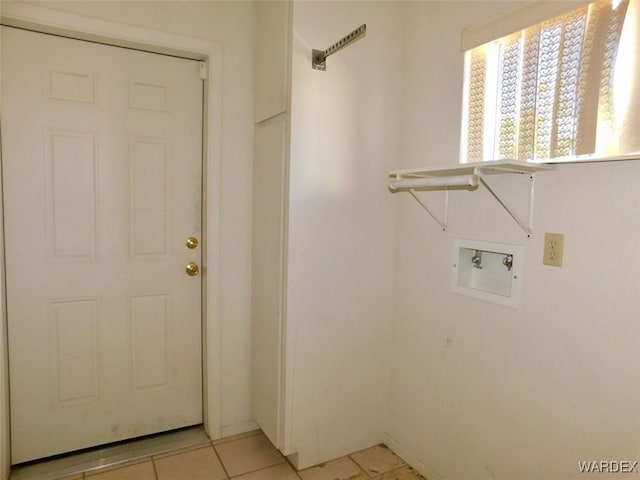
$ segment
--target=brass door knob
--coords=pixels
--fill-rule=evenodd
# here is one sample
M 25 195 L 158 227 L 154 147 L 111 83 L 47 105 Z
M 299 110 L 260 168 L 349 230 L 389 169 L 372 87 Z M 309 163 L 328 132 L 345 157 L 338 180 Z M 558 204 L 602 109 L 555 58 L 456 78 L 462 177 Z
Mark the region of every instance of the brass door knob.
M 192 236 L 187 238 L 186 243 L 187 248 L 192 249 L 198 248 L 197 247 L 199 243 L 197 238 Z
M 197 276 L 199 272 L 199 268 L 197 264 L 193 262 L 187 264 L 185 268 L 186 273 L 190 276 Z

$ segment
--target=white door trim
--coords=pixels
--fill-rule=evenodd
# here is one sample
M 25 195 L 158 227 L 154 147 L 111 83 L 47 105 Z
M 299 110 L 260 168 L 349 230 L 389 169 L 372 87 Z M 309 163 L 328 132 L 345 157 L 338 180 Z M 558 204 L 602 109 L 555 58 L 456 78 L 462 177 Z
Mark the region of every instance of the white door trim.
M 16 3 L 2 5 L 1 19 L 3 24 L 85 40 L 89 40 L 112 45 L 141 49 L 157 53 L 177 55 L 205 62 L 208 68 L 204 94 L 203 143 L 204 170 L 203 177 L 203 231 L 205 236 L 203 255 L 203 397 L 204 414 L 203 418 L 205 430 L 213 440 L 221 437 L 220 339 L 220 191 L 221 151 L 222 43 L 178 35 L 80 16 L 22 3 Z M 2 259 L 2 271 L 4 271 L 4 259 Z

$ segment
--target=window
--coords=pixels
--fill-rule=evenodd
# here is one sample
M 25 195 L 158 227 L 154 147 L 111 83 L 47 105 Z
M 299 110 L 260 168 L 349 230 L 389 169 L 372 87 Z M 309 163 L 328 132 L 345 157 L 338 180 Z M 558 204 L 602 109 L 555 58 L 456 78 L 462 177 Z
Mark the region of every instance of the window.
M 590 159 L 638 155 L 640 148 L 640 63 L 635 47 L 640 41 L 639 0 L 597 0 L 484 44 L 465 50 L 465 76 L 461 155 L 462 162 L 508 159 L 535 161 Z

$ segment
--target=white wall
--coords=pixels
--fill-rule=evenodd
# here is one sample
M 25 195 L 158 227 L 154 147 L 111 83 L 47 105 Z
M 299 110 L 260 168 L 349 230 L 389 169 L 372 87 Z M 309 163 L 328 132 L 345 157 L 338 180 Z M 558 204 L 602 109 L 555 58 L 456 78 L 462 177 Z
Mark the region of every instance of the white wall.
M 640 363 L 640 190 L 640 162 L 562 165 L 555 172 L 538 174 L 536 181 L 534 235 L 530 240 L 485 191 L 451 193 L 450 228 L 445 234 L 407 194 L 398 194 L 392 383 L 388 441 L 430 479 L 560 479 L 583 478 L 578 469 L 578 460 L 637 460 L 640 441 L 640 385 L 637 380 Z M 463 69 L 459 43 L 461 29 L 503 11 L 514 4 L 475 2 L 409 2 L 405 13 L 402 151 L 402 168 L 457 163 Z M 515 310 L 449 292 L 452 237 L 523 244 L 526 248 L 523 300 Z M 542 266 L 543 232 L 565 233 L 565 255 L 563 268 Z M 497 183 L 522 210 L 527 179 L 500 179 Z
M 389 368 L 393 276 L 394 206 L 387 193 L 387 172 L 397 163 L 400 121 L 402 9 L 395 3 L 375 2 L 301 2 L 295 4 L 292 88 L 292 99 L 287 307 L 286 312 L 289 352 L 296 356 L 288 368 L 293 374 L 293 402 L 292 431 L 299 467 L 304 467 L 382 442 L 388 408 Z M 326 72 L 311 69 L 311 48 L 325 49 L 363 23 L 368 24 L 366 37 L 328 58 Z
M 251 418 L 249 395 L 251 267 L 251 192 L 253 121 L 253 60 L 252 56 L 253 10 L 251 2 L 228 2 L 168 1 L 164 2 L 122 1 L 94 1 L 83 0 L 66 2 L 40 1 L 31 3 L 84 16 L 177 34 L 222 42 L 224 47 L 222 98 L 222 156 L 221 175 L 223 179 L 221 197 L 221 292 L 220 299 L 222 362 L 221 368 L 222 410 L 222 434 L 226 435 L 256 427 Z
M 9 479 L 10 461 L 9 438 L 10 436 L 9 425 L 8 373 L 8 366 L 6 346 L 6 327 L 5 306 L 4 269 L 0 274 L 0 479 Z M 2 77 L 1 44 L 0 40 L 0 113 L 2 102 L 2 94 L 1 81 Z M 0 245 L 2 245 L 4 237 L 3 228 L 0 224 Z M 0 177 L 0 207 L 2 202 L 1 198 L 2 183 Z M 0 15 L 2 8 L 3 0 L 0 0 Z M 3 246 L 1 251 L 4 251 Z
M 556 172 L 537 175 L 534 238 L 528 239 L 485 191 L 452 193 L 449 231 L 444 233 L 407 194 L 388 194 L 386 173 L 393 168 L 457 163 L 463 62 L 458 48 L 460 29 L 511 7 L 512 3 L 468 2 L 372 2 L 298 3 L 295 7 L 291 175 L 289 225 L 288 326 L 296 359 L 293 434 L 303 467 L 378 443 L 388 431 L 387 440 L 430 479 L 579 479 L 577 460 L 638 460 L 640 386 L 635 380 L 640 364 L 640 248 L 640 163 L 562 165 Z M 156 2 L 152 10 L 146 2 L 82 1 L 78 2 L 37 2 L 44 6 L 118 22 L 224 42 L 222 175 L 227 186 L 222 192 L 222 286 L 223 424 L 229 432 L 249 423 L 251 200 L 252 117 L 252 8 L 250 2 Z M 524 293 L 519 309 L 498 306 L 449 292 L 450 245 L 454 237 L 525 244 Z M 314 72 L 309 66 L 310 48 L 324 48 L 366 21 L 368 37 L 329 58 L 327 72 Z M 565 233 L 565 264 L 561 269 L 541 265 L 542 236 L 545 231 Z M 521 209 L 521 180 L 500 179 L 498 183 Z M 1 452 L 7 446 L 0 417 Z

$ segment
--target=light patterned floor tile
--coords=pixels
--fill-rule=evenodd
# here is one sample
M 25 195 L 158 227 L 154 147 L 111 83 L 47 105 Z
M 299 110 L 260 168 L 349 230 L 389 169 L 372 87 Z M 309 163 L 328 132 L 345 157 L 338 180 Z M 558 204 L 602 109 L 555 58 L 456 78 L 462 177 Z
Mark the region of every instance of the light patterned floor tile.
M 361 468 L 371 476 L 376 476 L 404 466 L 405 462 L 390 449 L 384 445 L 378 445 L 351 455 L 350 456 Z
M 215 448 L 229 476 L 233 477 L 285 462 L 285 458 L 278 451 L 269 441 L 266 436 L 262 434 L 241 439 L 226 443 L 215 445 Z
M 60 478 L 59 480 L 166 480 L 226 480 L 228 474 L 234 480 L 413 480 L 427 480 L 383 444 L 326 463 L 297 472 L 288 463 L 260 430 L 245 433 L 203 446 L 187 446 L 162 454 L 136 459 L 110 467 L 103 467 L 80 474 Z
M 348 457 L 341 458 L 299 471 L 298 473 L 302 480 L 365 480 L 367 476 L 358 466 L 355 462 Z
M 92 480 L 156 480 L 155 472 L 151 461 L 148 461 L 128 466 L 94 474 L 86 474 L 86 478 Z
M 409 466 L 405 466 L 391 471 L 383 474 L 379 476 L 375 477 L 375 480 L 427 480 L 421 474 Z
M 226 474 L 212 447 L 207 447 L 180 453 L 170 456 L 164 456 L 154 459 L 158 480 L 222 480 L 226 478 Z
M 236 477 L 234 477 L 234 480 L 299 480 L 299 479 L 292 467 L 287 463 L 283 463 L 277 465 L 253 472 Z

